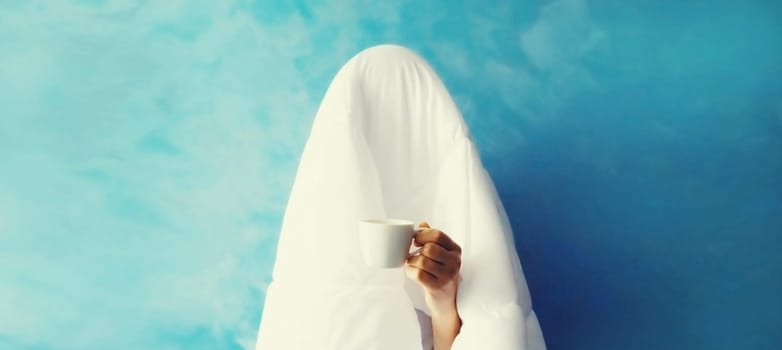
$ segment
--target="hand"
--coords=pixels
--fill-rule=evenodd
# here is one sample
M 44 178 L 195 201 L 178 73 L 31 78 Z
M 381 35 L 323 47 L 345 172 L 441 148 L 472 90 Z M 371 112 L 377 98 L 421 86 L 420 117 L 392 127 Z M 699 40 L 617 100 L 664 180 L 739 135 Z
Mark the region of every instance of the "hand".
M 418 225 L 422 228 L 414 237 L 414 243 L 417 247 L 421 247 L 418 254 L 407 258 L 406 273 L 409 278 L 419 283 L 424 290 L 426 302 L 433 314 L 438 313 L 456 314 L 456 295 L 458 287 L 460 266 L 461 266 L 461 247 L 457 244 L 446 234 L 439 230 L 431 228 L 428 223 L 423 222 Z

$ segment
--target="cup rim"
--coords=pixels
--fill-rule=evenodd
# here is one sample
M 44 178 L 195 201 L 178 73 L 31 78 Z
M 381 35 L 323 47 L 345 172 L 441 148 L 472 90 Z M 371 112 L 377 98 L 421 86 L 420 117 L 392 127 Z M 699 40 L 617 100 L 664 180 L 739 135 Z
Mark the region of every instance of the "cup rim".
M 363 224 L 368 224 L 398 226 L 414 225 L 414 222 L 410 221 L 410 220 L 390 218 L 384 218 L 382 219 L 363 219 L 359 221 Z

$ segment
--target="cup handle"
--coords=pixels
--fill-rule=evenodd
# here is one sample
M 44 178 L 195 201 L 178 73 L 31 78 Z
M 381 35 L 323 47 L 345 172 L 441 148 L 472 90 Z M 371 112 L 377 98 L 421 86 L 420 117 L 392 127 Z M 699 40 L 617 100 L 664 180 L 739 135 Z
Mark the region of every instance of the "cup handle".
M 418 247 L 413 251 L 409 253 L 408 253 L 407 257 L 408 259 L 414 256 L 420 255 L 421 253 L 422 247 Z M 422 230 L 419 226 L 418 228 L 418 224 L 414 224 L 414 235 L 421 231 Z M 413 244 L 411 241 L 411 245 Z

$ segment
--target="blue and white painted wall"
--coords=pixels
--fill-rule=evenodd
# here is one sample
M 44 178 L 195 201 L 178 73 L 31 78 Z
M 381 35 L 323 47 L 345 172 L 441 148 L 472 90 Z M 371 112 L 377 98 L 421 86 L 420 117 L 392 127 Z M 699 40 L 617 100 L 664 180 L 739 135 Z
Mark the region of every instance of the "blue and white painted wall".
M 431 61 L 460 105 L 512 220 L 524 268 L 550 349 L 782 349 L 782 237 L 782 4 L 772 1 L 432 1 L 107 1 L 0 1 L 0 349 L 252 349 L 271 269 L 280 221 L 299 157 L 317 106 L 330 80 L 344 61 L 367 46 L 390 42 L 409 46 Z

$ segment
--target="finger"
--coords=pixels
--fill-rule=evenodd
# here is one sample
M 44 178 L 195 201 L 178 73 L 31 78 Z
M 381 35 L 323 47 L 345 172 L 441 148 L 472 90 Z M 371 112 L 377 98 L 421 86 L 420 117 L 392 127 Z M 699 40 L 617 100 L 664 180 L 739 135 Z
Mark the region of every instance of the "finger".
M 422 246 L 429 242 L 435 243 L 441 246 L 447 250 L 456 252 L 461 253 L 461 247 L 452 240 L 448 235 L 441 231 L 437 229 L 433 229 L 425 229 L 419 232 L 415 235 L 414 240 L 416 246 Z
M 422 269 L 418 268 L 414 266 L 407 265 L 405 270 L 407 277 L 414 281 L 415 281 L 427 288 L 436 288 L 442 284 L 435 276 L 428 272 Z
M 444 264 L 454 258 L 450 255 L 453 253 L 451 253 L 441 246 L 435 243 L 428 242 L 421 247 L 418 252 L 421 255 L 423 255 L 440 264 Z
M 433 260 L 421 255 L 417 255 L 408 259 L 408 265 L 414 267 L 418 268 L 425 271 L 433 276 L 438 280 L 442 279 L 444 280 L 449 278 L 453 276 L 455 269 L 453 264 L 445 265 L 438 263 Z
M 423 221 L 417 225 L 416 232 L 417 233 L 430 228 L 429 222 Z

